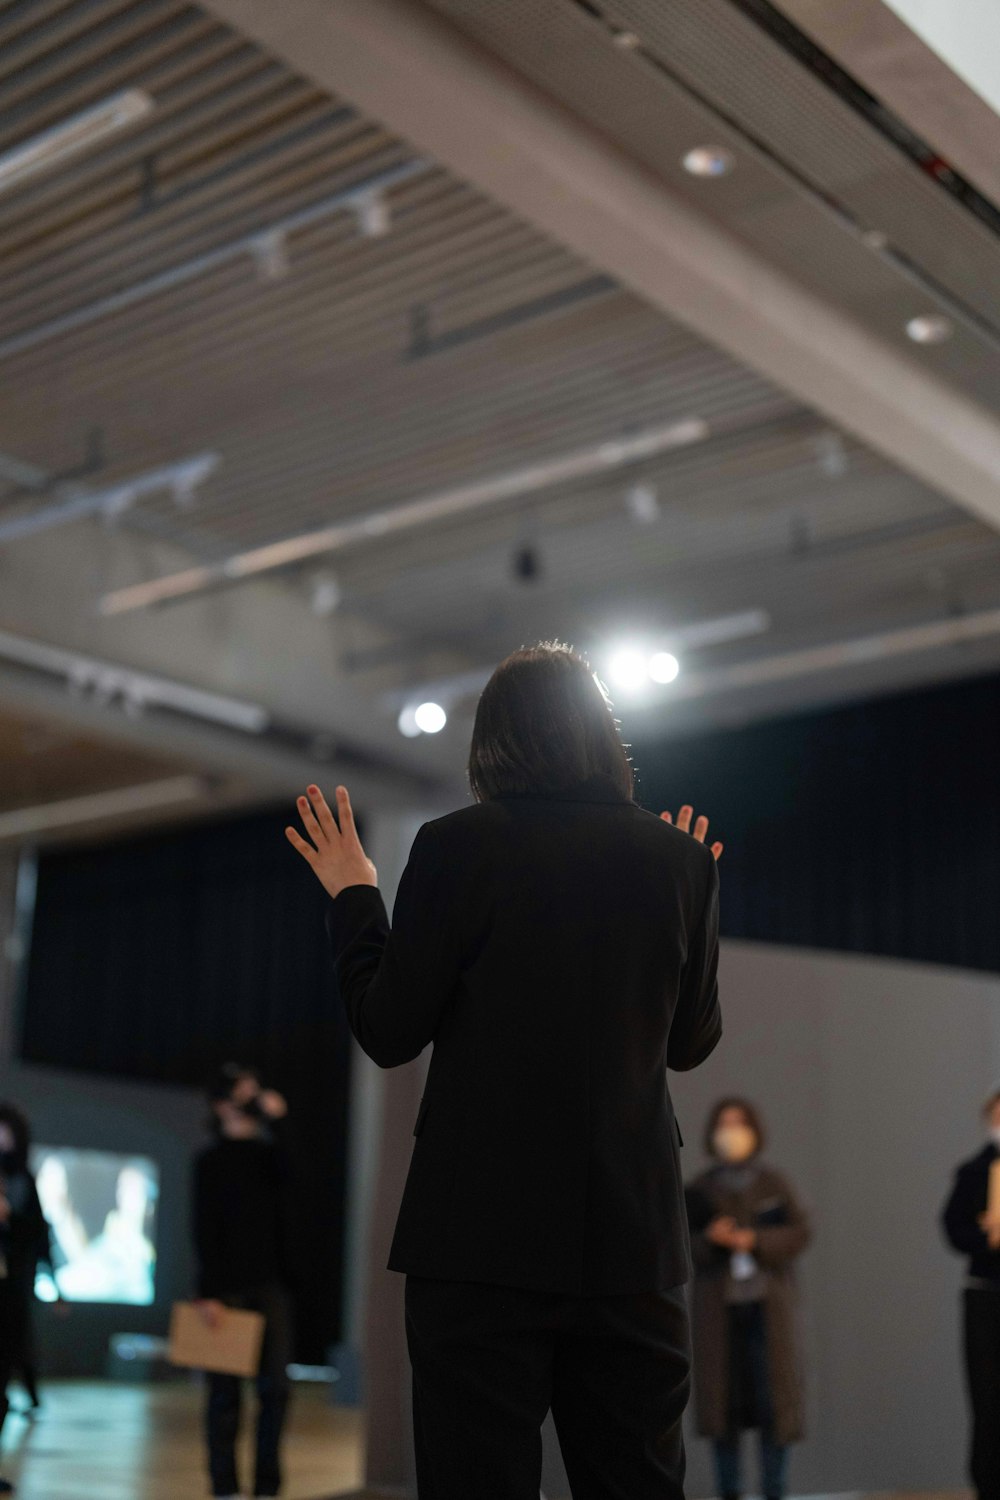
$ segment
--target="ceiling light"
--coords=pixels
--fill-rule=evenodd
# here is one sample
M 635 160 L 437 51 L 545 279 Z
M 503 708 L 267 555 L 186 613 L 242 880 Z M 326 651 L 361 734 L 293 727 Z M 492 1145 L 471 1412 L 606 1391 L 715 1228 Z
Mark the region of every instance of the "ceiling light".
M 652 524 L 660 518 L 661 510 L 656 487 L 646 482 L 631 486 L 626 495 L 626 507 L 633 520 L 642 525 Z
M 731 152 L 722 147 L 706 145 L 690 149 L 682 159 L 682 165 L 689 174 L 704 178 L 717 178 L 729 174 L 736 165 L 735 158 Z
M 289 261 L 286 236 L 281 229 L 269 231 L 260 235 L 253 241 L 252 251 L 261 280 L 275 281 L 283 279 L 288 273 Z
M 388 231 L 391 224 L 391 211 L 386 197 L 381 192 L 370 192 L 358 196 L 354 201 L 354 208 L 361 233 L 370 238 L 383 237 Z
M 639 36 L 635 32 L 628 30 L 619 30 L 614 33 L 613 38 L 615 45 L 624 50 L 635 50 L 641 45 Z
M 447 716 L 443 707 L 435 702 L 429 701 L 418 706 L 414 711 L 414 721 L 418 730 L 423 733 L 434 734 L 443 729 L 447 721 Z
M 320 574 L 313 580 L 310 601 L 313 613 L 320 617 L 327 617 L 333 614 L 339 606 L 342 596 L 342 590 L 336 577 L 331 574 Z
M 142 89 L 128 89 L 80 113 L 0 155 L 0 191 L 8 190 L 45 171 L 59 166 L 66 160 L 94 146 L 150 112 L 153 107 L 153 99 Z
M 675 680 L 680 670 L 680 665 L 677 659 L 671 652 L 657 652 L 651 656 L 648 666 L 648 674 L 653 681 L 662 684 L 667 684 Z
M 416 738 L 421 732 L 420 728 L 416 721 L 416 705 L 408 704 L 403 707 L 399 714 L 397 721 L 397 726 L 401 734 L 408 738 Z
M 643 653 L 635 649 L 626 649 L 619 652 L 612 658 L 609 669 L 612 680 L 620 687 L 633 690 L 641 687 L 648 680 L 649 670 L 647 660 Z
M 925 345 L 941 344 L 951 338 L 954 332 L 954 326 L 950 319 L 940 314 L 925 314 L 910 319 L 906 324 L 906 333 L 913 342 Z

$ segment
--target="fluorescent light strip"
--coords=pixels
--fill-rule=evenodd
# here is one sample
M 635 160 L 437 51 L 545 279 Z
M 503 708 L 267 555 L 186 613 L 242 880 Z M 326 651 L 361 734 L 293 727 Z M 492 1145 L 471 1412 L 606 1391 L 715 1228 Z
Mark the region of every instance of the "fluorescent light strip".
M 116 615 L 184 598 L 212 588 L 291 566 L 317 555 L 334 553 L 358 543 L 405 532 L 423 525 L 461 516 L 556 485 L 610 471 L 707 438 L 710 428 L 702 419 L 692 418 L 600 443 L 575 452 L 404 503 L 389 510 L 375 511 L 241 553 L 213 566 L 199 567 L 104 594 L 98 606 L 103 615 Z
M 66 160 L 98 144 L 152 111 L 153 99 L 143 90 L 134 87 L 117 94 L 11 149 L 0 157 L 0 192 L 20 186 L 24 181 L 62 164 Z
M 153 809 L 178 805 L 203 798 L 207 789 L 205 781 L 197 775 L 182 775 L 175 777 L 0 813 L 0 840 L 21 839 L 40 833 L 135 813 L 144 813 Z

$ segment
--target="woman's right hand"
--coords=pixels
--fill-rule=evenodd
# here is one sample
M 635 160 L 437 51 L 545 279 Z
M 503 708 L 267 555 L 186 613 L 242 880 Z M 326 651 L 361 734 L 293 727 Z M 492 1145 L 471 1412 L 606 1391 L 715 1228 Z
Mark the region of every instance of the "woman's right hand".
M 694 808 L 690 805 L 683 805 L 679 810 L 676 821 L 676 827 L 681 831 L 691 833 L 694 838 L 703 844 L 706 840 L 709 824 L 708 818 L 701 814 L 697 819 L 692 830 L 691 823 Z M 712 853 L 716 860 L 720 858 L 724 847 L 721 842 L 717 841 L 710 846 Z M 660 813 L 660 819 L 668 823 L 674 823 L 673 815 L 667 810 Z

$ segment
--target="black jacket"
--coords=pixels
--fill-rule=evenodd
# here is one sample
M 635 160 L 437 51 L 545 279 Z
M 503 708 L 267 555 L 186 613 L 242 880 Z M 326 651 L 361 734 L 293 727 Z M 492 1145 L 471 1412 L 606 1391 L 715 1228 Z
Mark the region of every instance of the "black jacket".
M 995 1282 L 1000 1290 L 1000 1250 L 991 1250 L 985 1233 L 978 1223 L 978 1218 L 986 1211 L 990 1169 L 1000 1152 L 991 1142 L 974 1157 L 959 1166 L 951 1191 L 943 1210 L 942 1221 L 946 1236 L 953 1248 L 969 1257 L 968 1273 L 971 1277 Z
M 221 1137 L 195 1157 L 192 1219 L 197 1265 L 197 1292 L 200 1297 L 222 1299 L 256 1290 L 266 1285 L 288 1284 L 287 1247 L 287 1160 L 281 1130 L 272 1128 L 266 1134 L 254 1139 L 234 1140 Z
M 717 994 L 718 878 L 714 858 L 702 844 L 625 799 L 608 778 L 599 777 L 561 795 L 506 797 L 464 809 L 421 827 L 399 886 L 392 928 L 375 887 L 350 886 L 333 901 L 328 918 L 336 971 L 353 1032 L 368 1055 L 384 1068 L 406 1063 L 434 1041 L 425 1094 L 415 1124 L 416 1143 L 389 1262 L 391 1269 L 426 1277 L 480 1282 L 572 1294 L 622 1294 L 678 1286 L 690 1273 L 677 1133 L 665 1069 L 690 1069 L 707 1058 L 722 1034 Z

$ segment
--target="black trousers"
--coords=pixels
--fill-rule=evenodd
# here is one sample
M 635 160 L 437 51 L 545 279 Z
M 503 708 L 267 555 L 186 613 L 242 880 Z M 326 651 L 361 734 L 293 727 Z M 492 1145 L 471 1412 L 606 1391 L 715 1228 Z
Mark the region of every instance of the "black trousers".
M 7 1390 L 12 1377 L 15 1357 L 20 1344 L 20 1325 L 21 1307 L 8 1278 L 0 1278 L 0 1432 L 9 1409 Z
M 281 1485 L 280 1444 L 289 1396 L 287 1366 L 291 1356 L 291 1321 L 287 1295 L 282 1287 L 273 1284 L 223 1299 L 230 1306 L 261 1312 L 266 1318 L 259 1374 L 256 1379 L 258 1406 L 256 1436 L 254 1496 L 277 1496 Z M 242 1384 L 239 1376 L 211 1374 L 207 1377 L 208 1389 L 206 1420 L 211 1482 L 214 1496 L 228 1496 L 240 1493 L 236 1459 L 236 1447 L 240 1418 Z
M 542 1465 L 541 1426 L 551 1408 L 574 1500 L 682 1500 L 685 1463 L 681 1422 L 689 1392 L 690 1349 L 685 1288 L 633 1296 L 582 1298 L 409 1277 L 406 1288 L 406 1326 L 412 1370 L 418 1495 L 428 1500 L 538 1500 Z
M 980 1500 L 1000 1500 L 1000 1287 L 996 1290 L 968 1288 L 964 1293 L 964 1344 L 967 1380 L 972 1416 L 970 1476 Z

